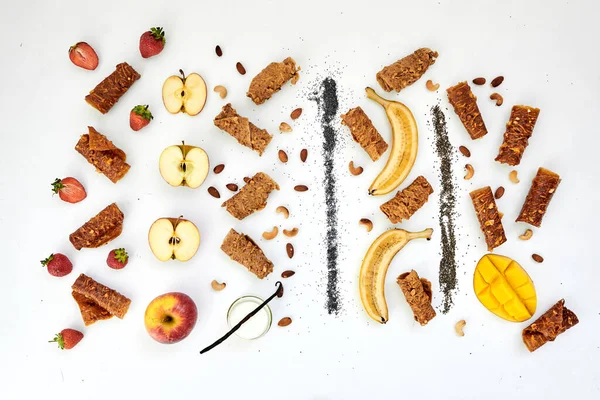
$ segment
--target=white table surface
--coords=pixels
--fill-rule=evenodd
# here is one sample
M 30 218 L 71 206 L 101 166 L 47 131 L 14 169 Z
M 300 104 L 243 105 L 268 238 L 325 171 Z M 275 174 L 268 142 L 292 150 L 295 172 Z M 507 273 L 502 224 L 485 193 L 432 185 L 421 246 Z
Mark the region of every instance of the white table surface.
M 384 399 L 436 398 L 459 399 L 592 399 L 600 397 L 600 271 L 597 260 L 600 62 L 596 41 L 600 34 L 597 1 L 311 1 L 264 1 L 170 2 L 151 0 L 138 3 L 124 1 L 4 2 L 0 5 L 2 90 L 0 96 L 0 205 L 2 270 L 0 299 L 3 309 L 0 387 L 3 399 L 103 399 L 107 398 Z M 315 104 L 306 98 L 318 80 L 332 74 L 340 85 L 340 113 L 360 104 L 389 143 L 391 130 L 380 107 L 364 97 L 364 86 L 377 87 L 375 72 L 420 47 L 435 48 L 441 55 L 423 79 L 399 94 L 389 94 L 412 108 L 420 129 L 420 155 L 406 183 L 423 173 L 437 192 L 411 220 L 401 225 L 411 230 L 434 228 L 434 240 L 410 243 L 391 264 L 386 288 L 391 320 L 384 327 L 369 321 L 358 299 L 357 278 L 362 257 L 373 239 L 391 226 L 377 207 L 388 198 L 369 198 L 365 191 L 388 157 L 373 164 L 342 126 L 338 131 L 342 142 L 335 166 L 339 181 L 340 269 L 343 310 L 337 317 L 325 311 L 324 221 L 321 140 Z M 474 265 L 486 251 L 467 192 L 485 185 L 506 186 L 506 195 L 499 202 L 509 240 L 496 252 L 519 260 L 535 281 L 538 297 L 537 317 L 561 298 L 580 317 L 580 324 L 531 355 L 519 337 L 524 325 L 501 321 L 478 303 L 471 286 Z M 459 187 L 459 288 L 453 309 L 422 328 L 415 322 L 394 278 L 411 267 L 434 282 L 434 305 L 441 303 L 437 274 L 440 255 L 437 195 L 439 191 L 429 109 L 439 102 L 445 111 L 452 144 L 469 146 L 476 173 L 471 182 L 462 180 L 465 158 L 459 157 L 454 167 Z M 298 274 L 285 282 L 286 296 L 272 304 L 275 322 L 285 315 L 295 320 L 289 328 L 273 327 L 266 337 L 250 343 L 234 337 L 204 356 L 197 352 L 227 331 L 225 313 L 232 300 L 248 292 L 267 297 L 283 269 L 295 269 Z M 151 298 L 168 291 L 184 291 L 196 301 L 200 313 L 194 332 L 183 342 L 169 346 L 155 343 L 145 332 L 142 315 Z M 169 187 L 160 177 L 156 163 L 163 148 L 182 141 L 205 148 L 213 164 L 227 164 L 221 176 L 211 174 L 198 190 Z M 183 215 L 197 223 L 203 239 L 198 254 L 188 263 L 156 261 L 147 245 L 147 229 L 157 217 Z M 125 320 L 113 319 L 84 328 L 69 287 L 82 271 L 133 299 Z M 226 197 L 225 184 L 261 170 L 273 175 L 283 190 L 272 195 L 265 210 L 239 223 L 205 189 L 215 184 Z M 490 134 L 473 143 L 449 107 L 444 89 L 460 81 L 505 75 L 500 91 L 506 104 L 498 108 L 489 100 L 490 86 L 474 88 Z M 512 104 L 528 104 L 542 109 L 534 135 L 519 167 L 520 185 L 508 182 L 509 167 L 493 162 Z M 539 165 L 560 173 L 563 179 L 542 226 L 527 243 L 516 239 L 526 226 L 513 222 Z M 224 102 L 211 89 L 219 83 L 229 88 L 228 99 L 239 112 L 276 135 L 262 158 L 240 146 L 211 123 Z M 132 168 L 126 177 L 114 186 L 72 149 L 90 124 L 125 150 Z M 211 91 L 205 110 L 196 117 L 168 114 L 161 102 L 161 83 L 180 68 L 203 75 Z M 123 235 L 104 248 L 76 252 L 68 241 L 68 234 L 114 200 L 126 214 Z M 258 108 L 244 95 L 251 77 L 272 61 L 292 56 L 302 68 L 301 79 Z M 262 282 L 256 279 L 218 249 L 231 226 L 255 237 L 275 266 L 275 272 Z M 124 60 L 140 72 L 143 78 L 104 116 L 84 103 L 83 96 Z M 54 178 L 72 175 L 80 179 L 89 193 L 86 200 L 73 206 L 51 196 L 50 185 Z M 162 55 L 145 60 L 138 54 L 139 35 L 152 26 L 164 26 L 168 40 Z M 72 66 L 66 49 L 78 41 L 89 41 L 99 54 L 101 64 L 93 73 Z M 38 262 L 52 252 L 64 252 L 74 263 L 74 272 L 61 280 L 48 275 Z M 300 227 L 294 260 L 287 260 L 284 236 L 267 243 L 259 235 L 273 226 Z M 85 338 L 74 350 L 62 352 L 46 341 L 65 326 L 84 330 Z M 137 134 L 127 126 L 130 108 L 148 103 L 156 119 Z M 123 271 L 110 270 L 105 264 L 107 251 L 124 245 L 130 252 L 131 262 Z M 279 134 L 277 127 L 296 106 L 305 110 L 291 134 Z M 350 177 L 346 166 L 351 159 L 366 169 L 360 177 Z M 374 220 L 374 230 L 368 234 L 356 222 L 363 216 Z M 273 210 L 283 203 L 293 216 L 285 223 Z M 227 281 L 227 289 L 217 294 L 209 287 L 213 279 Z M 291 162 L 283 166 L 276 158 L 279 148 L 287 149 Z M 454 323 L 466 319 L 465 338 L 455 336 Z M 442 84 L 437 94 L 424 89 L 427 78 Z M 303 147 L 309 148 L 309 161 L 302 165 L 297 156 Z M 309 184 L 311 191 L 298 194 L 291 189 L 297 184 Z M 534 252 L 545 256 L 544 264 L 535 264 L 529 256 Z M 242 61 L 249 74 L 240 77 L 235 62 Z M 223 47 L 222 59 L 213 54 L 216 43 Z

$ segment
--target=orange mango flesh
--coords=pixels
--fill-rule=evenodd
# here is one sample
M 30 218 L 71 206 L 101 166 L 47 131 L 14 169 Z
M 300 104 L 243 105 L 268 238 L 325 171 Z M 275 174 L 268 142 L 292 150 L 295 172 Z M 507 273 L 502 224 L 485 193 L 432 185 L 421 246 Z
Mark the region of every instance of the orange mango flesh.
M 537 304 L 537 298 L 533 282 L 525 270 L 515 261 L 507 257 L 493 254 L 487 254 L 480 259 L 475 270 L 473 283 L 475 292 L 480 302 L 491 312 L 504 319 L 514 322 L 524 322 L 534 315 Z

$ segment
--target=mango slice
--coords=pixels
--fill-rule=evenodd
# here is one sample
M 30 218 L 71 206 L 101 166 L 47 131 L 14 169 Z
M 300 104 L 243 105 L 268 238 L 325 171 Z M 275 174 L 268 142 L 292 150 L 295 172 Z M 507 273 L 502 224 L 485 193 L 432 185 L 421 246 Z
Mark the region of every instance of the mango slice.
M 514 322 L 524 322 L 534 315 L 537 304 L 537 297 L 533 282 L 525 270 L 515 261 L 507 257 L 493 254 L 487 254 L 482 257 L 477 264 L 474 274 L 473 283 L 475 293 L 480 302 L 491 312 L 504 319 Z

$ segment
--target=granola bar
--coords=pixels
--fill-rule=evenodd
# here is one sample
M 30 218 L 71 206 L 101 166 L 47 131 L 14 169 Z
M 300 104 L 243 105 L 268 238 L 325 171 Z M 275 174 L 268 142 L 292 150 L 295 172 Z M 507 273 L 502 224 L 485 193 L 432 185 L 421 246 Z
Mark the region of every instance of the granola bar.
M 259 279 L 263 279 L 273 271 L 273 263 L 268 259 L 260 248 L 249 236 L 239 233 L 232 228 L 225 238 L 221 246 L 221 250 L 233 260 L 244 266 L 251 272 L 255 274 Z
M 299 77 L 298 72 L 300 69 L 292 58 L 288 57 L 280 63 L 276 62 L 271 63 L 252 79 L 247 93 L 247 97 L 251 98 L 256 105 L 260 105 L 272 97 L 272 95 L 280 90 L 285 83 L 291 79 L 293 86 L 298 81 Z
M 267 198 L 272 191 L 280 189 L 277 183 L 265 173 L 259 172 L 252 177 L 240 191 L 222 204 L 233 217 L 241 220 L 255 212 L 263 209 L 267 204 Z
M 116 70 L 97 85 L 85 98 L 86 102 L 103 114 L 106 114 L 138 79 L 142 76 L 134 70 L 128 63 L 124 62 L 116 65 Z
M 401 223 L 404 219 L 408 219 L 427 202 L 429 195 L 433 193 L 433 189 L 427 180 L 422 176 L 418 176 L 412 183 L 401 191 L 397 192 L 396 196 L 380 206 L 381 211 L 385 214 L 392 223 Z
M 539 168 L 536 175 L 533 180 L 531 186 L 516 222 L 525 222 L 539 228 L 541 226 L 542 220 L 547 210 L 549 204 L 561 180 L 559 175 L 549 170 L 543 168 Z
M 501 220 L 494 198 L 491 188 L 488 186 L 471 192 L 470 195 L 473 205 L 488 247 L 488 251 L 490 251 L 507 241 Z
M 504 134 L 504 140 L 499 150 L 499 155 L 494 159 L 499 162 L 513 166 L 519 165 L 524 152 L 528 145 L 528 141 L 531 136 L 540 111 L 540 109 L 527 106 L 516 105 L 512 107 L 510 118 L 506 126 L 506 130 Z
M 79 306 L 85 325 L 88 326 L 101 319 L 107 319 L 112 316 L 116 316 L 121 319 L 125 316 L 128 310 L 131 300 L 116 291 L 101 284 L 84 274 L 80 274 L 72 286 L 73 296 Z
M 456 85 L 447 89 L 448 98 L 450 103 L 453 107 L 455 112 L 460 119 L 472 139 L 477 139 L 487 135 L 487 129 L 477 105 L 477 97 L 473 94 L 469 85 L 465 82 L 461 82 Z
M 366 151 L 373 161 L 378 160 L 383 153 L 387 150 L 388 145 L 373 125 L 371 120 L 364 112 L 361 107 L 356 107 L 341 115 L 342 124 L 348 126 L 351 132 L 353 139 Z
M 402 274 L 396 279 L 407 301 L 413 312 L 415 320 L 423 326 L 436 316 L 436 313 L 431 304 L 432 302 L 432 297 L 431 282 L 423 278 L 419 278 L 419 276 L 415 270 L 410 271 Z
M 426 72 L 429 67 L 435 63 L 438 53 L 427 48 L 420 48 L 413 53 L 386 67 L 377 73 L 376 78 L 381 87 L 387 92 L 394 90 L 398 92 L 417 81 Z
M 223 107 L 221 112 L 214 118 L 214 123 L 219 129 L 223 130 L 236 139 L 242 145 L 246 146 L 262 155 L 267 146 L 273 138 L 266 130 L 258 128 L 245 117 L 240 116 L 230 103 Z
M 96 167 L 97 171 L 102 173 L 114 183 L 116 183 L 126 175 L 130 168 L 130 165 L 126 163 L 126 155 L 124 151 L 118 148 L 109 140 L 103 135 L 90 126 L 88 127 L 89 133 L 81 136 L 74 149 L 81 154 L 88 162 Z
M 576 325 L 579 321 L 576 315 L 564 306 L 565 299 L 561 299 L 550 309 L 529 326 L 522 331 L 522 339 L 528 350 L 532 352 L 536 350 L 548 342 L 553 341 L 561 334 L 572 327 Z
M 74 232 L 69 236 L 69 240 L 78 251 L 84 248 L 96 248 L 109 242 L 117 237 L 121 234 L 124 215 L 116 204 L 112 203 Z

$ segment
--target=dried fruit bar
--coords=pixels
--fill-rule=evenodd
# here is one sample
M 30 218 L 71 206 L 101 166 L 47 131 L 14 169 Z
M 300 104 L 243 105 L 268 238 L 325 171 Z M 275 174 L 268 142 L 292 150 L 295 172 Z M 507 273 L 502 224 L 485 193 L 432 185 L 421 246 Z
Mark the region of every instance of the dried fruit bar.
M 280 90 L 285 83 L 291 79 L 293 86 L 298 81 L 299 77 L 298 72 L 300 69 L 292 58 L 290 56 L 281 62 L 272 62 L 253 78 L 251 82 L 247 93 L 247 97 L 251 98 L 256 105 L 259 105 L 270 99 L 272 95 Z
M 385 67 L 377 73 L 376 78 L 381 87 L 387 92 L 394 90 L 398 92 L 417 81 L 426 72 L 429 67 L 435 63 L 438 53 L 427 48 L 420 48 L 413 53 L 401 59 L 390 65 Z
M 488 251 L 490 251 L 507 241 L 500 217 L 491 188 L 488 186 L 471 192 L 470 195 L 478 219 L 488 247 Z
M 448 98 L 450 103 L 453 107 L 455 112 L 458 116 L 472 139 L 477 139 L 487 135 L 487 129 L 477 105 L 477 97 L 473 94 L 469 85 L 465 82 L 461 82 L 456 85 L 447 89 Z
M 512 107 L 510 118 L 506 126 L 506 130 L 504 134 L 504 140 L 499 150 L 499 155 L 494 159 L 499 162 L 513 166 L 519 165 L 524 152 L 528 145 L 528 141 L 531 136 L 540 111 L 540 109 L 527 106 L 516 105 Z
M 371 120 L 364 112 L 361 107 L 356 107 L 341 115 L 342 124 L 348 126 L 351 132 L 353 139 L 366 151 L 373 161 L 378 160 L 383 153 L 387 150 L 388 145 L 373 125 Z
M 98 132 L 92 127 L 88 127 L 89 133 L 82 135 L 74 149 L 81 154 L 89 163 L 95 166 L 98 171 L 102 173 L 114 183 L 116 183 L 126 175 L 130 168 L 130 165 L 126 163 L 126 155 L 124 151 L 118 148 L 109 140 L 105 136 Z
M 550 341 L 554 341 L 556 337 L 577 324 L 579 321 L 575 314 L 564 306 L 564 299 L 561 299 L 550 309 L 530 325 L 523 330 L 522 337 L 524 343 L 531 353 Z
M 427 202 L 429 195 L 433 193 L 433 189 L 427 180 L 422 176 L 418 176 L 412 183 L 401 191 L 397 192 L 396 196 L 380 206 L 381 211 L 385 214 L 392 223 L 401 223 L 404 219 L 408 219 Z
M 109 242 L 117 237 L 121 234 L 124 215 L 116 204 L 112 203 L 74 232 L 69 236 L 69 240 L 78 251 L 84 248 L 96 248 Z
M 101 284 L 82 273 L 76 280 L 72 286 L 73 296 L 79 306 L 85 326 L 88 326 L 101 319 L 107 319 L 113 316 L 116 316 L 121 319 L 125 316 L 128 310 L 131 300 L 116 291 Z
M 142 76 L 134 70 L 128 63 L 124 62 L 116 65 L 116 70 L 97 85 L 85 98 L 86 102 L 103 114 L 106 114 L 138 79 Z
M 263 209 L 267 204 L 268 195 L 274 190 L 280 189 L 277 183 L 265 173 L 259 172 L 252 177 L 241 190 L 221 205 L 226 208 L 228 212 L 237 219 L 241 220 L 255 212 Z
M 420 278 L 416 271 L 412 270 L 402 274 L 396 279 L 407 301 L 413 312 L 415 320 L 423 326 L 436 316 L 436 312 L 431 305 L 432 301 L 432 297 L 431 282 L 424 278 Z
M 262 279 L 270 274 L 273 270 L 273 264 L 264 254 L 260 248 L 249 236 L 239 233 L 232 228 L 223 241 L 220 249 L 233 260 L 248 268 L 248 270 L 256 275 L 260 279 Z
M 532 182 L 531 186 L 516 222 L 525 222 L 537 227 L 541 226 L 542 220 L 547 210 L 549 203 L 553 196 L 561 180 L 559 175 L 549 170 L 543 168 L 539 168 L 537 173 Z
M 229 134 L 236 139 L 239 143 L 256 151 L 262 155 L 267 146 L 273 138 L 266 130 L 258 128 L 245 117 L 240 116 L 230 103 L 223 107 L 221 112 L 215 117 L 214 122 L 215 126 Z

